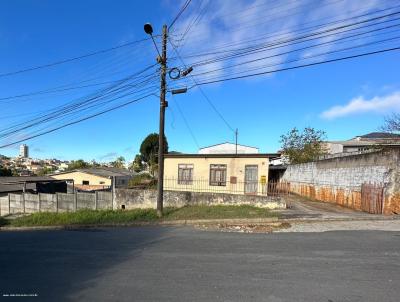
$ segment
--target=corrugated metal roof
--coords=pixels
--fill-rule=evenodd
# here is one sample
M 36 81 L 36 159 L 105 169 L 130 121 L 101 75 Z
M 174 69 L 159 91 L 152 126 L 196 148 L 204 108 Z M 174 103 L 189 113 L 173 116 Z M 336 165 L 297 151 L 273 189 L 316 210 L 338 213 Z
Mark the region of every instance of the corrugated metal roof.
M 41 176 L 43 177 L 35 176 L 16 176 L 14 177 L 0 177 L 0 193 L 15 192 L 22 191 L 25 181 L 26 183 L 26 190 L 36 190 L 36 183 L 45 182 L 49 182 L 60 181 L 48 176 Z
M 54 175 L 59 175 L 71 173 L 76 172 L 88 173 L 89 174 L 107 178 L 111 177 L 122 176 L 131 176 L 135 174 L 135 173 L 125 169 L 114 168 L 104 167 L 101 167 L 97 168 L 92 168 L 78 169 L 55 174 L 51 174 Z
M 389 133 L 387 132 L 372 132 L 367 134 L 359 136 L 358 137 L 370 139 L 400 139 L 400 134 Z

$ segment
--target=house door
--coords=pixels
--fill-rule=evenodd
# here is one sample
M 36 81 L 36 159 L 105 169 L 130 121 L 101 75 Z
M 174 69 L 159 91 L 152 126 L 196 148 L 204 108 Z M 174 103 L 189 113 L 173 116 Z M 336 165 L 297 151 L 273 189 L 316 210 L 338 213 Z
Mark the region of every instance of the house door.
M 245 187 L 244 189 L 246 194 L 257 194 L 258 186 L 258 166 L 256 165 L 246 165 L 245 168 Z

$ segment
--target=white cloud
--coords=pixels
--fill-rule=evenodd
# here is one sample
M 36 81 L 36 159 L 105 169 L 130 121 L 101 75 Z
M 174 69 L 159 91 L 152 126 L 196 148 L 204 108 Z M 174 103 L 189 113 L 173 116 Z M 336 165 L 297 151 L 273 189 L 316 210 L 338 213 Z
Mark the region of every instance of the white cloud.
M 334 106 L 320 114 L 320 117 L 326 119 L 333 119 L 350 115 L 358 114 L 362 113 L 373 112 L 384 113 L 390 111 L 400 111 L 400 90 L 391 94 L 384 96 L 377 96 L 372 98 L 368 100 L 361 96 L 353 99 L 349 101 L 346 105 L 340 105 Z
M 295 30 L 333 21 L 364 14 L 373 10 L 384 8 L 389 5 L 378 0 L 366 0 L 361 2 L 350 0 L 335 1 L 327 0 L 320 1 L 317 6 L 314 0 L 295 1 L 287 0 L 272 3 L 264 0 L 241 1 L 213 0 L 199 2 L 193 1 L 179 21 L 175 25 L 170 34 L 172 40 L 179 47 L 181 55 L 188 57 L 184 60 L 188 66 L 199 61 L 226 55 L 226 53 L 211 54 L 207 57 L 194 57 L 190 55 L 217 51 L 217 52 L 244 48 L 250 46 L 264 46 L 298 36 L 307 32 L 305 31 L 296 32 Z M 198 80 L 208 80 L 236 75 L 242 75 L 250 73 L 270 71 L 287 66 L 287 61 L 308 58 L 308 62 L 322 60 L 328 55 L 320 56 L 320 54 L 336 48 L 344 48 L 343 44 L 340 41 L 322 45 L 315 48 L 288 54 L 284 53 L 307 46 L 314 46 L 321 43 L 330 43 L 335 39 L 343 37 L 345 33 L 338 33 L 334 36 L 321 37 L 309 42 L 289 45 L 284 44 L 247 55 L 235 57 L 230 60 L 218 61 L 208 65 L 196 66 L 193 75 L 198 75 Z M 370 38 L 366 37 L 351 44 L 363 43 Z M 183 41 L 180 39 L 188 27 L 190 28 Z M 332 27 L 339 26 L 333 22 Z M 244 64 L 240 64 L 251 60 L 255 60 Z M 232 68 L 226 68 L 233 65 L 237 66 Z M 214 69 L 225 68 L 221 70 Z M 200 16 L 199 20 L 195 19 Z

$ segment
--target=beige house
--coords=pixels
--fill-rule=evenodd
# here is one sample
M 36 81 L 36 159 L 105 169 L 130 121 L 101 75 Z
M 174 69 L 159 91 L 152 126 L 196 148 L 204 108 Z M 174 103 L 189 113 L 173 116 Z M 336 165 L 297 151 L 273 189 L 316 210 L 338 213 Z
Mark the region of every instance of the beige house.
M 67 179 L 72 179 L 75 187 L 80 190 L 86 190 L 88 191 L 110 189 L 113 185 L 113 181 L 116 187 L 127 187 L 130 179 L 132 178 L 132 174 L 129 170 L 113 168 L 102 167 L 97 168 L 79 169 L 50 175 L 52 178 L 60 180 Z
M 266 189 L 268 178 L 269 163 L 270 159 L 279 157 L 279 154 L 260 154 L 166 154 L 164 164 L 164 190 L 171 190 L 200 192 L 208 192 L 238 194 L 266 194 Z

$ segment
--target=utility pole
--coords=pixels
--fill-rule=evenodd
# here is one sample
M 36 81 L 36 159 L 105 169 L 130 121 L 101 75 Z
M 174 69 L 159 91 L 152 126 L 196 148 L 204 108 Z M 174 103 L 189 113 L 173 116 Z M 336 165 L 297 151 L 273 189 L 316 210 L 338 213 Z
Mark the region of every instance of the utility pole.
M 236 153 L 237 155 L 238 140 L 238 130 L 236 127 L 235 136 L 235 147 Z
M 166 82 L 167 60 L 167 25 L 163 25 L 162 38 L 162 50 L 160 60 L 161 69 L 160 78 L 160 107 L 159 130 L 159 138 L 158 161 L 158 177 L 157 200 L 157 214 L 160 218 L 163 214 L 163 191 L 164 169 L 164 136 L 165 114 L 165 109 L 168 105 L 165 99 L 166 93 Z
M 150 23 L 146 23 L 144 26 L 144 31 L 149 35 L 150 35 L 154 45 L 159 55 L 156 62 L 160 63 L 161 68 L 160 73 L 160 106 L 159 129 L 159 138 L 158 161 L 158 177 L 157 200 L 157 214 L 160 218 L 163 214 L 163 191 L 164 169 L 164 149 L 165 144 L 164 137 L 165 113 L 165 108 L 168 107 L 168 103 L 165 99 L 166 95 L 166 84 L 167 62 L 167 46 L 168 30 L 167 25 L 163 25 L 162 36 L 162 50 L 160 54 L 156 43 L 153 36 L 153 29 Z M 182 88 L 180 89 L 172 90 L 171 93 L 176 94 L 186 93 L 187 88 Z M 187 75 L 193 70 L 193 66 L 182 72 L 182 77 Z M 170 78 L 174 79 L 178 79 L 181 75 L 181 71 L 177 68 L 172 68 L 179 71 L 178 77 L 174 78 L 171 77 L 171 70 L 169 74 Z

